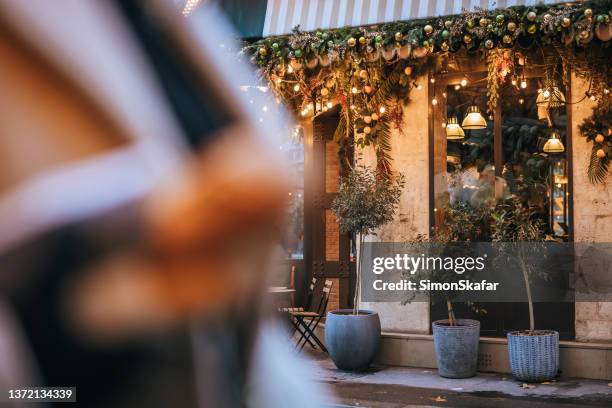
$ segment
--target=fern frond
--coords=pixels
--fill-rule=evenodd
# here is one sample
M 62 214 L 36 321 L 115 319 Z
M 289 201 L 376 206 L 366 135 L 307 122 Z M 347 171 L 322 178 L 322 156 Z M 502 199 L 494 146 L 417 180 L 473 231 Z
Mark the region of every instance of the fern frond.
M 597 157 L 596 151 L 599 149 L 595 146 L 593 146 L 590 157 L 588 168 L 588 175 L 590 182 L 594 184 L 601 183 L 605 182 L 607 177 L 610 160 L 608 156 L 601 158 Z

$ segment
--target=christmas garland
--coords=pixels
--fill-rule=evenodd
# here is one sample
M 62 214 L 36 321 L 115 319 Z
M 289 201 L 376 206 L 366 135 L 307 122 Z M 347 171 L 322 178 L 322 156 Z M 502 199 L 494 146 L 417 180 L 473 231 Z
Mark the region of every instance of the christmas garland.
M 479 9 L 456 16 L 388 23 L 366 27 L 349 27 L 311 32 L 301 32 L 298 27 L 289 35 L 269 37 L 246 45 L 242 50 L 260 70 L 264 79 L 277 96 L 304 117 L 328 110 L 336 104 L 340 105 L 340 122 L 333 138 L 341 145 L 341 154 L 352 144 L 375 147 L 379 169 L 390 174 L 390 132 L 393 127 L 401 129 L 401 104 L 407 103 L 411 90 L 422 85 L 417 84 L 417 77 L 439 70 L 440 63 L 454 55 L 480 53 L 488 68 L 488 110 L 491 114 L 497 103 L 500 85 L 510 77 L 514 83 L 520 78 L 519 66 L 524 65 L 527 56 L 532 60 L 546 61 L 546 84 L 552 90 L 560 80 L 567 86 L 568 69 L 591 83 L 587 96 L 598 101 L 607 100 L 612 76 L 609 46 L 612 35 L 612 0 L 604 0 L 577 4 L 508 8 L 489 11 Z M 606 151 L 606 160 L 610 160 L 610 152 Z

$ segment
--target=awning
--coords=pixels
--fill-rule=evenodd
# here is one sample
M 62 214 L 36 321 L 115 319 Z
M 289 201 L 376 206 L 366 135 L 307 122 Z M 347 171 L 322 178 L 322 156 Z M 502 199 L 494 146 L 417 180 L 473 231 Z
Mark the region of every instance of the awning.
M 268 0 L 262 36 L 286 34 L 298 25 L 305 31 L 310 31 L 320 28 L 335 28 L 347 26 L 360 26 L 399 20 L 406 20 L 447 15 L 460 14 L 463 9 L 471 11 L 476 7 L 491 9 L 523 5 L 527 6 L 541 4 L 559 3 L 559 0 Z

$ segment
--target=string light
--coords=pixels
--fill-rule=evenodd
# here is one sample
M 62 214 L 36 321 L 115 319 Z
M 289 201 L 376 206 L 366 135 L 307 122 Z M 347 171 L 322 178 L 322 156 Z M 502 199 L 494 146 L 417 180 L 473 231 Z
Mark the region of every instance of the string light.
M 518 102 L 520 103 L 518 104 L 523 104 L 524 103 L 524 99 L 523 98 L 519 98 Z
M 295 92 L 297 92 L 301 89 L 300 88 L 299 84 L 296 84 L 293 88 Z
M 456 90 L 458 90 L 462 87 L 458 84 L 454 86 L 455 91 Z
M 422 89 L 422 85 L 420 84 L 418 84 L 416 88 L 418 89 L 416 90 L 421 90 Z
M 330 101 L 328 101 L 326 105 L 327 107 L 327 108 L 331 109 L 333 107 L 333 103 Z
M 351 91 L 353 94 L 357 94 L 359 92 L 358 88 L 354 87 L 352 87 Z
M 267 105 L 264 105 L 262 108 L 263 111 L 266 112 L 268 111 L 268 109 Z
M 383 106 L 382 105 L 379 109 L 379 112 L 382 114 L 384 114 L 386 110 L 387 109 Z
M 460 82 L 460 85 L 463 87 L 467 86 L 468 82 L 467 78 L 464 77 Z
M 523 79 L 520 84 L 520 86 L 522 89 L 526 89 L 527 87 L 527 81 L 524 79 Z
M 289 73 L 293 73 L 293 71 L 294 71 L 292 66 L 290 64 L 287 69 L 288 74 Z
M 436 98 L 433 98 L 431 102 L 432 104 L 432 105 L 436 106 L 438 102 Z
M 517 85 L 517 81 L 514 77 L 511 81 L 512 86 L 516 86 Z
M 431 77 L 433 78 L 430 78 L 430 81 L 433 85 L 435 82 L 435 78 Z

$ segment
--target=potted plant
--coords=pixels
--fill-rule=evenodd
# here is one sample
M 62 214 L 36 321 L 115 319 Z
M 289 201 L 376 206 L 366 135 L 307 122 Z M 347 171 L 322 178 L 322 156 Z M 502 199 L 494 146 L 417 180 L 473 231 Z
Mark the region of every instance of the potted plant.
M 509 332 L 507 336 L 509 359 L 513 376 L 518 380 L 532 382 L 548 380 L 556 376 L 559 366 L 559 332 L 551 330 L 535 330 L 533 303 L 530 282 L 531 265 L 526 260 L 528 256 L 527 251 L 543 251 L 543 245 L 532 245 L 528 247 L 524 245 L 517 245 L 514 252 L 521 269 L 527 297 L 529 314 L 529 330 Z M 505 243 L 518 242 L 544 242 L 544 237 L 541 220 L 534 218 L 531 211 L 518 198 L 514 197 L 497 205 L 493 211 L 492 216 L 494 224 L 493 241 Z
M 476 375 L 477 367 L 480 332 L 480 322 L 472 319 L 456 319 L 453 304 L 454 292 L 445 292 L 441 294 L 447 306 L 448 318 L 432 322 L 432 330 L 438 370 L 440 376 L 448 378 L 466 378 Z M 449 206 L 446 210 L 443 228 L 435 232 L 432 237 L 432 241 L 440 245 L 444 256 L 456 257 L 473 255 L 474 248 L 468 243 L 480 241 L 486 229 L 486 219 L 488 219 L 488 212 L 485 206 L 475 207 L 465 202 L 460 201 Z M 469 272 L 459 275 L 453 271 L 441 270 L 436 270 L 429 273 L 430 280 L 437 282 L 451 282 L 460 279 L 466 279 Z M 474 305 L 471 305 L 478 312 L 482 311 Z
M 332 209 L 336 215 L 341 233 L 354 233 L 358 238 L 360 255 L 357 263 L 355 285 L 354 308 L 331 311 L 327 314 L 325 333 L 325 342 L 331 358 L 338 368 L 351 371 L 367 369 L 373 360 L 379 348 L 381 330 L 379 317 L 376 312 L 359 309 L 360 292 L 362 268 L 362 255 L 363 243 L 366 235 L 375 233 L 378 228 L 392 221 L 404 186 L 404 177 L 399 173 L 393 178 L 364 166 L 358 166 L 350 170 L 347 176 L 342 179 L 338 195 L 332 204 Z

